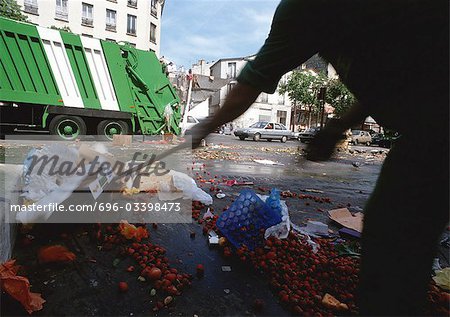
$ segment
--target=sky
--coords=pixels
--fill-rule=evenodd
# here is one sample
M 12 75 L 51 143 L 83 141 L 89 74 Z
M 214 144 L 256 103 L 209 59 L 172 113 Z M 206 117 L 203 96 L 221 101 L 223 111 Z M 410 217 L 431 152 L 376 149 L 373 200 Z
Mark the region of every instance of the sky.
M 173 62 L 178 66 L 183 66 L 188 69 L 201 58 L 207 61 L 215 61 L 221 58 L 230 58 L 247 56 L 256 53 L 262 45 L 269 32 L 272 18 L 279 0 L 166 0 L 162 18 L 160 55 Z

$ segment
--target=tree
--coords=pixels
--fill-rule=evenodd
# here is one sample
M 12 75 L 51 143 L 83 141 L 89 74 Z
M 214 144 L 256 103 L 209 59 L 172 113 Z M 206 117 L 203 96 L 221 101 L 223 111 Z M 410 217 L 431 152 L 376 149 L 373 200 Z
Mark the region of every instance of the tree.
M 21 7 L 17 4 L 16 0 L 0 0 L 0 16 L 8 18 L 19 21 L 27 22 L 28 20 L 27 16 L 23 15 L 21 11 Z
M 337 78 L 328 81 L 327 88 L 327 92 L 324 100 L 334 108 L 334 113 L 336 117 L 340 117 L 344 113 L 356 102 L 356 98 L 340 80 Z
M 287 82 L 284 84 L 280 85 L 280 93 L 287 93 L 291 100 L 295 102 L 296 105 L 302 105 L 308 108 L 309 115 L 308 122 L 309 127 L 311 124 L 311 117 L 313 113 L 319 117 L 321 114 L 321 104 L 317 97 L 317 93 L 321 87 L 327 88 L 325 98 L 325 102 L 329 104 L 335 109 L 334 113 L 336 117 L 340 117 L 344 113 L 356 102 L 356 98 L 338 78 L 334 79 L 329 79 L 322 73 L 317 73 L 309 71 L 293 71 Z
M 295 102 L 296 105 L 302 105 L 308 108 L 308 126 L 311 126 L 311 118 L 312 114 L 319 114 L 321 105 L 317 97 L 317 94 L 320 88 L 326 86 L 327 80 L 326 76 L 320 72 L 319 74 L 308 71 L 298 72 L 300 71 L 293 71 L 288 80 L 285 84 L 280 85 L 280 93 L 287 93 L 290 99 Z

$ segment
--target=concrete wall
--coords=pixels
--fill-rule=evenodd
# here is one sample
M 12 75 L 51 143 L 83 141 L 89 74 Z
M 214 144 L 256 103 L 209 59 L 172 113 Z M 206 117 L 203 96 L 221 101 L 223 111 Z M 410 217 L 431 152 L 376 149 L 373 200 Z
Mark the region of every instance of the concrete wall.
M 198 104 L 193 108 L 189 111 L 189 115 L 190 115 L 198 119 L 200 119 L 205 118 L 209 116 L 209 101 L 208 99 Z
M 161 15 L 161 5 L 159 1 L 155 1 L 156 5 L 156 18 L 151 11 L 151 0 L 137 0 L 137 8 L 129 6 L 127 0 L 67 0 L 67 19 L 62 19 L 56 15 L 56 0 L 17 0 L 17 3 L 24 9 L 25 3 L 37 4 L 37 14 L 33 14 L 24 12 L 28 17 L 30 22 L 45 27 L 57 26 L 58 28 L 69 27 L 72 33 L 89 35 L 101 39 L 111 39 L 117 41 L 127 41 L 136 45 L 137 49 L 147 50 L 152 49 L 159 57 L 160 43 Z M 82 3 L 93 4 L 93 26 L 91 27 L 82 25 Z M 106 30 L 106 9 L 116 10 L 116 32 L 112 31 Z M 127 34 L 127 14 L 133 15 L 137 17 L 136 36 Z M 156 43 L 150 42 L 150 23 L 156 24 Z

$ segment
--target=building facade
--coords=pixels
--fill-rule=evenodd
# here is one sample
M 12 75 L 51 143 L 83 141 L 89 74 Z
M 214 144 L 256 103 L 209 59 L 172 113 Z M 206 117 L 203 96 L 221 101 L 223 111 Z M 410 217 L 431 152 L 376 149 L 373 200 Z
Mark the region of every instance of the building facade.
M 41 0 L 18 0 L 17 2 L 22 8 L 23 13 L 28 16 L 29 22 L 44 27 L 55 27 L 61 29 L 68 29 L 72 32 L 80 35 L 118 42 L 127 42 L 139 49 L 146 50 L 154 50 L 159 57 L 161 17 L 164 5 L 164 0 Z
M 233 121 L 233 128 L 238 128 L 247 127 L 252 124 L 259 121 L 268 121 L 281 123 L 289 127 L 291 119 L 291 101 L 286 94 L 281 94 L 277 91 L 273 94 L 261 93 L 255 102 L 242 116 Z M 216 78 L 223 78 L 231 81 L 217 93 L 212 96 L 210 100 L 210 115 L 213 115 L 223 104 L 227 95 L 237 82 L 236 79 L 242 69 L 248 61 L 254 58 L 254 56 L 248 56 L 250 57 L 230 58 L 220 59 L 210 66 L 210 75 Z M 281 84 L 287 80 L 289 73 L 284 75 L 280 81 Z

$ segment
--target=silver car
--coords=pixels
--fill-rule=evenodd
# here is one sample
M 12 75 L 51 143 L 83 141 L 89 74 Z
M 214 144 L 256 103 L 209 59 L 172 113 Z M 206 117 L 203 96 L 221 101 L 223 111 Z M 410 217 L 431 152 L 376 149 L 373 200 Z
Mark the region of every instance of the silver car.
M 371 144 L 372 140 L 372 138 L 369 132 L 360 130 L 352 130 L 352 143 L 356 144 L 354 145 L 361 144 L 365 144 L 368 146 Z
M 243 140 L 247 138 L 251 138 L 256 141 L 263 139 L 270 141 L 274 139 L 280 140 L 283 143 L 287 141 L 291 136 L 292 132 L 286 128 L 283 124 L 279 123 L 271 122 L 257 122 L 249 127 L 235 130 L 234 133 L 235 136 L 239 137 L 239 139 Z

